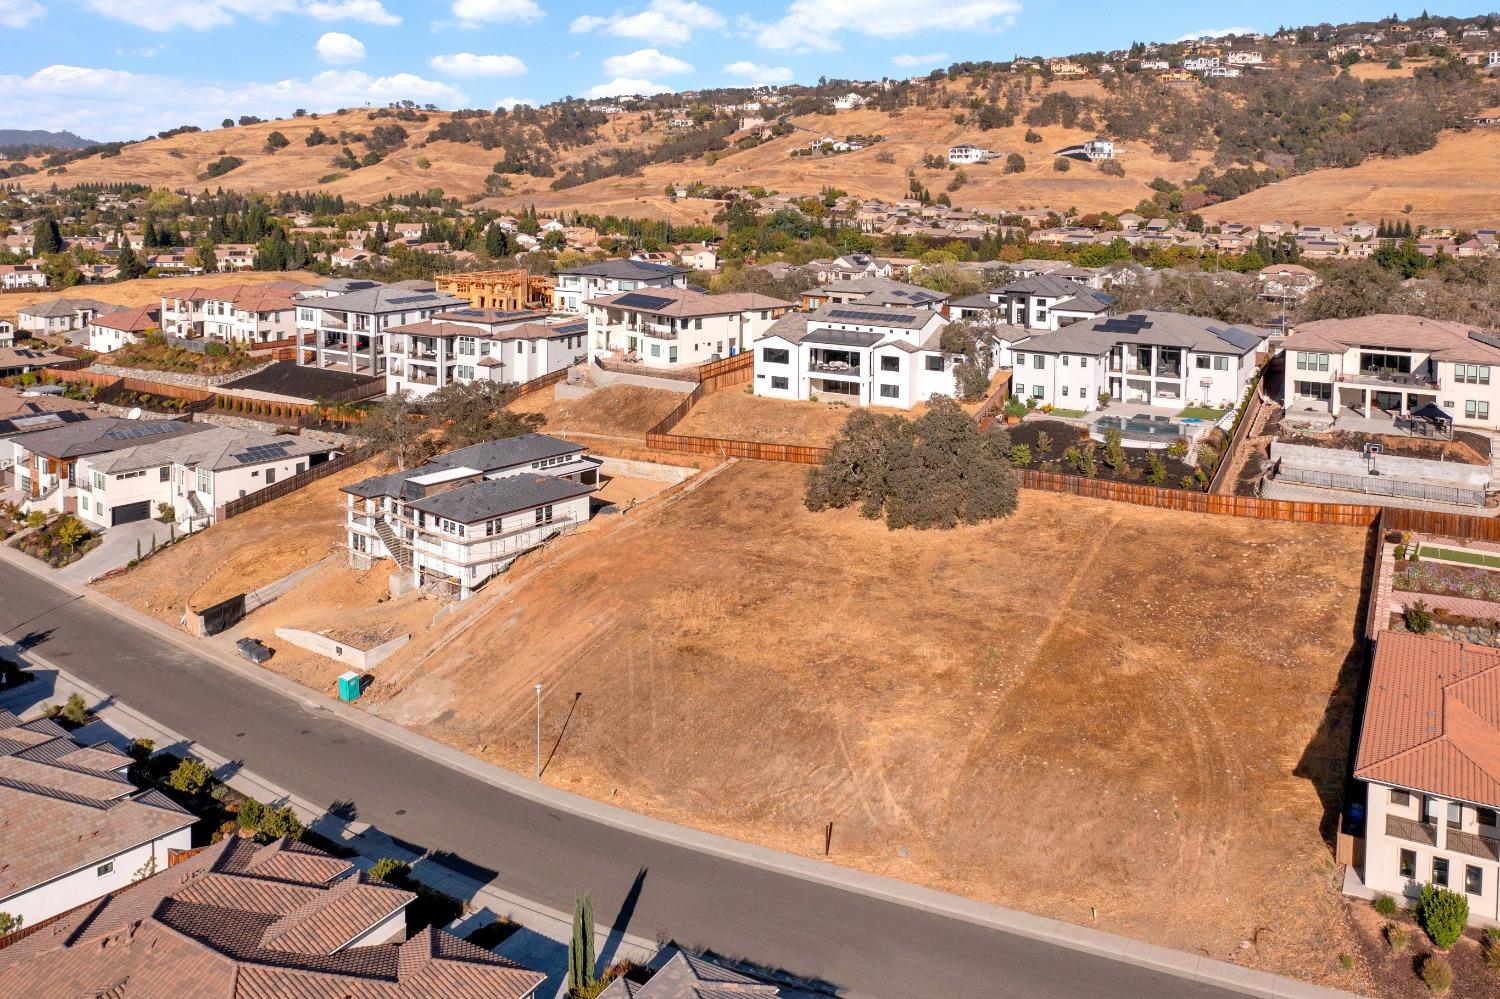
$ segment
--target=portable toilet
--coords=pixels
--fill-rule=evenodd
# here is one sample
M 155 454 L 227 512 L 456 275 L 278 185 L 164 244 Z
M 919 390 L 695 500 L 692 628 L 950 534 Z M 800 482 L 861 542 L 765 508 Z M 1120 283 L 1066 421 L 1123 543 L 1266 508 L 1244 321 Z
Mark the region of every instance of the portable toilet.
M 338 681 L 339 699 L 345 702 L 352 702 L 358 699 L 362 693 L 360 673 L 349 671 L 339 675 Z

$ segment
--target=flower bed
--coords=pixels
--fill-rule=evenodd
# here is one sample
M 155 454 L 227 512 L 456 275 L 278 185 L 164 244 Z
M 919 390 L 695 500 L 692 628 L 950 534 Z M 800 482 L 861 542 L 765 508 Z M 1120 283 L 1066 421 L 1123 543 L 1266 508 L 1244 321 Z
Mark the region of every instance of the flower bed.
M 1005 428 L 1012 441 L 1012 459 L 1017 466 L 1068 475 L 1120 480 L 1168 488 L 1203 491 L 1212 471 L 1190 464 L 1185 459 L 1186 445 L 1169 450 L 1138 448 L 1121 445 L 1117 455 L 1112 456 L 1109 443 L 1101 444 L 1090 439 L 1088 428 L 1058 421 L 1033 418 Z M 1017 450 L 1016 445 L 1024 446 L 1025 452 Z
M 1407 592 L 1460 597 L 1500 602 L 1500 571 L 1481 568 L 1469 568 L 1426 561 L 1397 561 L 1393 578 L 1393 589 Z
M 31 532 L 23 535 L 12 543 L 15 547 L 55 568 L 61 568 L 78 560 L 102 542 L 101 535 L 84 527 L 83 522 L 69 514 L 64 514 Z
M 204 351 L 200 352 L 172 344 L 158 334 L 149 334 L 139 342 L 127 345 L 109 355 L 106 359 L 114 366 L 156 371 L 212 375 L 235 373 L 263 363 L 242 348 L 213 342 L 204 345 Z

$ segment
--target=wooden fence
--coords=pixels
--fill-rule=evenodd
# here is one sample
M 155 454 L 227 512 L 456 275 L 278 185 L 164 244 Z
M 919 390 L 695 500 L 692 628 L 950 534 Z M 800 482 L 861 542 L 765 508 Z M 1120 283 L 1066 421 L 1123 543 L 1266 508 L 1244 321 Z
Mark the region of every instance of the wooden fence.
M 1265 363 L 1252 378 L 1248 390 L 1248 397 L 1240 408 L 1240 413 L 1231 429 L 1230 438 L 1221 454 L 1219 464 L 1208 486 L 1208 492 L 1216 494 L 1224 492 L 1229 468 L 1234 464 L 1233 459 L 1258 417 L 1264 402 L 1261 390 L 1261 384 L 1267 371 L 1277 361 L 1273 358 Z M 1233 482 L 1228 487 L 1233 489 Z
M 268 502 L 299 490 L 319 480 L 365 460 L 373 454 L 369 448 L 359 448 L 286 479 L 243 497 L 230 501 L 218 509 L 218 520 L 226 520 Z
M 706 391 L 711 392 L 721 388 L 750 382 L 753 378 L 754 360 L 754 351 L 746 351 L 717 361 L 701 364 L 698 369 L 698 377 L 699 383 L 707 386 Z
M 570 369 L 563 368 L 522 383 L 515 388 L 515 393 L 517 397 L 532 393 L 559 383 L 565 380 Z

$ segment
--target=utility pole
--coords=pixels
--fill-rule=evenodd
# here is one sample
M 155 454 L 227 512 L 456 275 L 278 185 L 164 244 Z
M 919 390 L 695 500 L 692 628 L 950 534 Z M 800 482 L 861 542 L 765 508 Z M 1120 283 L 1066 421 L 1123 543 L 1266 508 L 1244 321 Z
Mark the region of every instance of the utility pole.
M 540 704 L 543 685 L 538 681 L 535 685 L 536 703 L 536 725 L 535 758 L 535 779 L 540 781 L 541 777 L 541 727 Z

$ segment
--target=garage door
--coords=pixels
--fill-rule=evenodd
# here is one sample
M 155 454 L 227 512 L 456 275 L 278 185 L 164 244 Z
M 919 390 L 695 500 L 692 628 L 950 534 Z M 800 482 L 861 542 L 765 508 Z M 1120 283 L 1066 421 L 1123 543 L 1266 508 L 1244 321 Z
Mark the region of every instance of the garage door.
M 137 503 L 125 504 L 114 507 L 111 511 L 111 524 L 115 526 L 148 519 L 151 514 L 151 506 L 150 501 L 142 501 Z

